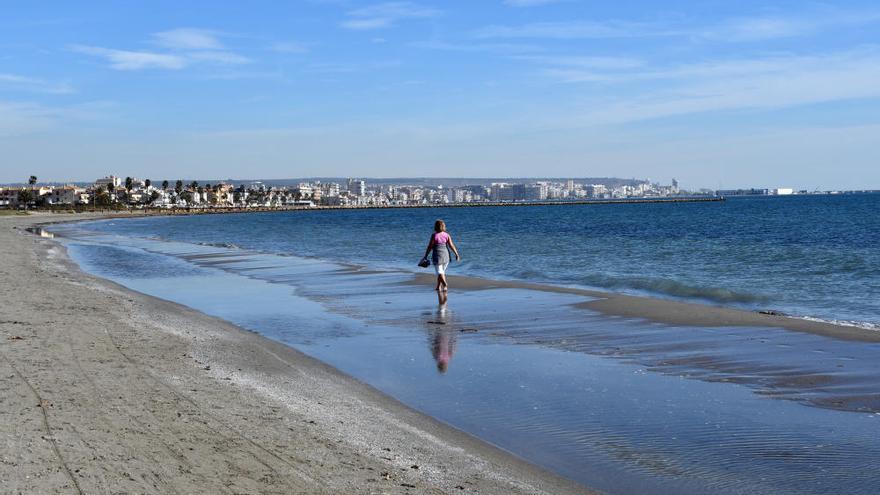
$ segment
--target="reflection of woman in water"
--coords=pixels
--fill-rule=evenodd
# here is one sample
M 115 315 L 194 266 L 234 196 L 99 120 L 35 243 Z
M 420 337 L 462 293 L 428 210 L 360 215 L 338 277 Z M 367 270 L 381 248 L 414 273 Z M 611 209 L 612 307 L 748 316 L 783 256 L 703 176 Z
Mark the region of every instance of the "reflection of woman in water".
M 446 270 L 450 262 L 449 249 L 453 252 L 457 260 L 461 259 L 456 247 L 451 237 L 446 231 L 445 221 L 437 219 L 434 225 L 434 232 L 430 239 L 423 258 L 426 260 L 430 252 L 432 258 L 432 262 L 438 277 L 435 290 L 442 291 L 448 291 L 448 286 L 446 275 Z
M 439 328 L 432 329 L 429 340 L 432 355 L 437 364 L 437 368 L 440 373 L 445 373 L 448 369 L 449 364 L 455 352 L 457 338 L 456 333 L 448 327 L 449 317 L 448 311 L 446 305 L 446 295 L 443 291 L 439 291 L 439 305 L 436 317 Z

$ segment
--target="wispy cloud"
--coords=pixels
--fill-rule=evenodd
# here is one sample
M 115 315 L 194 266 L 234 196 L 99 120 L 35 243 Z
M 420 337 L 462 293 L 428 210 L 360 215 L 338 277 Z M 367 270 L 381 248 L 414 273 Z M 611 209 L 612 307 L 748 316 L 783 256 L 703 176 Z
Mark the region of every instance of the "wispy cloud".
M 797 15 L 741 17 L 724 20 L 706 25 L 701 25 L 685 21 L 638 21 L 611 19 L 607 20 L 579 20 L 529 23 L 517 25 L 490 25 L 477 30 L 473 36 L 484 39 L 495 38 L 591 39 L 670 37 L 683 37 L 718 41 L 739 42 L 750 42 L 804 36 L 830 30 L 880 23 L 880 10 L 857 12 L 825 9 Z
M 193 28 L 179 28 L 152 34 L 154 43 L 163 47 L 176 50 L 218 50 L 223 48 L 223 44 L 219 40 L 217 31 Z
M 182 28 L 152 34 L 152 44 L 163 47 L 167 51 L 141 50 L 125 50 L 87 45 L 73 45 L 69 48 L 76 52 L 94 56 L 108 60 L 112 69 L 129 71 L 154 69 L 169 70 L 178 70 L 201 63 L 220 65 L 237 65 L 249 63 L 250 59 L 242 55 L 225 49 L 218 37 L 219 32 L 192 28 Z
M 829 30 L 877 23 L 880 19 L 880 11 L 866 11 L 856 12 L 832 10 L 813 12 L 807 15 L 793 16 L 770 16 L 735 18 L 727 20 L 703 30 L 696 30 L 695 35 L 713 39 L 725 40 L 739 42 L 747 42 L 806 36 Z
M 372 5 L 347 12 L 348 19 L 341 23 L 342 27 L 354 30 L 370 30 L 391 27 L 400 20 L 433 17 L 439 15 L 440 11 L 433 8 L 410 2 L 386 2 Z
M 547 74 L 568 82 L 593 82 L 634 83 L 634 87 L 603 102 L 592 102 L 589 109 L 581 115 L 589 123 L 620 123 L 708 112 L 777 109 L 829 102 L 865 98 L 880 98 L 880 85 L 875 84 L 880 78 L 880 48 L 863 49 L 810 56 L 779 55 L 762 58 L 708 62 L 661 68 L 635 67 L 631 70 L 624 68 L 606 71 L 559 66 L 555 69 L 547 69 Z M 647 87 L 639 84 L 646 81 L 650 83 Z
M 606 21 L 577 21 L 543 22 L 530 23 L 516 26 L 494 25 L 479 29 L 473 34 L 478 38 L 488 39 L 493 38 L 536 38 L 559 39 L 592 39 L 625 38 L 659 36 L 679 34 L 679 32 L 661 24 L 655 23 L 614 20 Z
M 17 137 L 47 131 L 66 124 L 79 126 L 84 122 L 92 122 L 98 120 L 106 120 L 110 115 L 107 110 L 113 108 L 113 103 L 100 101 L 86 102 L 71 105 L 53 106 L 27 101 L 0 101 L 0 138 Z
M 23 76 L 12 74 L 4 74 L 0 73 L 0 87 L 2 87 L 29 92 L 55 94 L 70 94 L 75 92 L 74 88 L 67 83 L 61 83 L 51 82 L 43 79 Z
M 185 56 L 193 61 L 199 61 L 236 65 L 249 63 L 250 59 L 235 53 L 226 51 L 199 51 L 195 52 L 188 52 Z
M 142 51 L 131 51 L 84 45 L 73 45 L 69 48 L 76 52 L 94 56 L 105 59 L 110 63 L 110 67 L 117 70 L 134 70 L 155 69 L 178 70 L 187 66 L 188 60 L 184 57 L 179 55 Z
M 504 0 L 504 4 L 516 7 L 532 7 L 545 5 L 553 3 L 558 3 L 566 0 Z
M 0 138 L 19 136 L 46 129 L 51 126 L 54 120 L 54 116 L 53 112 L 42 106 L 36 104 L 23 102 L 6 102 L 0 101 Z
M 306 43 L 287 41 L 285 42 L 277 42 L 269 46 L 270 50 L 280 53 L 293 54 L 299 54 L 308 52 L 310 49 L 310 44 Z
M 643 67 L 645 64 L 644 60 L 628 57 L 592 56 L 575 56 L 567 55 L 563 56 L 541 55 L 516 56 L 518 60 L 534 62 L 546 65 L 560 67 L 564 67 L 575 70 L 621 70 L 639 68 Z
M 483 52 L 509 54 L 536 52 L 542 50 L 538 46 L 530 44 L 510 43 L 460 43 L 435 40 L 429 41 L 422 41 L 410 43 L 409 46 L 423 49 L 449 51 L 472 52 Z

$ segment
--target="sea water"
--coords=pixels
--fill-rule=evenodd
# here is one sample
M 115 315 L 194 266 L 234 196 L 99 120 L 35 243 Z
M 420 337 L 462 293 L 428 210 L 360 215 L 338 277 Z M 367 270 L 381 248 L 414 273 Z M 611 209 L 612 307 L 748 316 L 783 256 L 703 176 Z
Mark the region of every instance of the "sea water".
M 690 300 L 755 310 L 774 310 L 797 316 L 850 323 L 870 328 L 880 328 L 880 194 L 735 198 L 716 203 L 586 205 L 494 208 L 399 209 L 322 211 L 222 216 L 161 217 L 97 223 L 92 228 L 105 232 L 182 241 L 238 246 L 245 249 L 355 263 L 369 266 L 413 268 L 425 249 L 435 218 L 444 218 L 464 260 L 453 266 L 453 273 L 551 283 Z
M 666 256 L 679 258 L 678 272 L 705 281 L 697 284 L 672 279 L 677 285 L 714 288 L 712 297 L 631 286 L 625 289 L 746 307 L 770 307 L 833 319 L 877 322 L 875 291 L 876 277 L 852 277 L 851 263 L 870 273 L 858 260 L 876 259 L 875 230 L 862 231 L 874 218 L 831 222 L 811 246 L 790 226 L 785 234 L 769 225 L 799 222 L 806 213 L 793 209 L 862 212 L 873 198 L 811 198 L 738 199 L 719 204 L 582 206 L 479 209 L 331 211 L 113 220 L 59 227 L 72 256 L 84 269 L 142 292 L 185 304 L 295 347 L 370 384 L 417 409 L 581 483 L 612 493 L 874 493 L 880 481 L 880 346 L 770 328 L 716 328 L 680 327 L 602 315 L 573 307 L 588 297 L 521 289 L 453 290 L 445 306 L 429 288 L 409 284 L 435 217 L 445 218 L 467 262 L 453 267 L 454 272 L 534 280 L 522 270 L 545 267 L 544 281 L 562 285 L 602 285 L 584 281 L 591 267 L 614 266 L 663 279 L 656 264 L 675 265 Z M 776 252 L 778 262 L 818 284 L 821 278 L 840 291 L 847 277 L 861 285 L 861 302 L 846 301 L 841 292 L 816 293 L 797 303 L 788 291 L 810 292 L 798 278 L 781 277 L 763 261 L 764 279 L 745 265 Z M 803 267 L 810 258 L 845 272 L 819 277 Z M 718 277 L 701 274 L 699 257 L 713 251 L 726 259 L 706 264 L 718 269 Z M 724 277 L 766 281 L 762 292 L 742 280 L 725 285 Z M 702 226 L 702 235 L 688 234 L 680 225 Z M 732 268 L 732 250 L 741 252 L 740 269 Z M 593 250 L 601 250 L 612 260 L 605 266 Z M 746 257 L 744 246 L 767 245 Z M 823 306 L 845 308 L 846 313 L 820 311 Z M 667 241 L 684 251 L 660 249 Z M 814 254 L 793 262 L 796 252 Z M 441 370 L 439 354 L 450 357 Z M 730 248 L 707 247 L 718 241 Z M 740 217 L 751 211 L 751 223 Z

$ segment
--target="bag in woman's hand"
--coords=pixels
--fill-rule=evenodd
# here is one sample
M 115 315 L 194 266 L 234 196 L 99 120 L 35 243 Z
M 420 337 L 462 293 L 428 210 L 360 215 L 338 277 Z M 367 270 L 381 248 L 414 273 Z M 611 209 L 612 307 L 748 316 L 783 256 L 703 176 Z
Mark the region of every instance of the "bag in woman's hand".
M 429 260 L 428 260 L 426 256 L 419 261 L 418 266 L 425 268 L 429 266 L 430 264 Z

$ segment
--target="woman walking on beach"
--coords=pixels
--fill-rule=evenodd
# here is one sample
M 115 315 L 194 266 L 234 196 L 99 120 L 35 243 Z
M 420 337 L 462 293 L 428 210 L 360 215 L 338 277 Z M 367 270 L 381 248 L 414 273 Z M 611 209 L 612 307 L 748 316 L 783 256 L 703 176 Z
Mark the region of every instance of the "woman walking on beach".
M 435 290 L 442 291 L 448 291 L 448 286 L 446 276 L 446 270 L 450 261 L 449 249 L 453 252 L 457 261 L 461 259 L 458 251 L 446 229 L 445 221 L 437 219 L 434 225 L 434 231 L 427 246 L 423 260 L 427 259 L 429 253 L 431 253 L 431 260 L 435 268 L 437 275 L 437 282 Z

